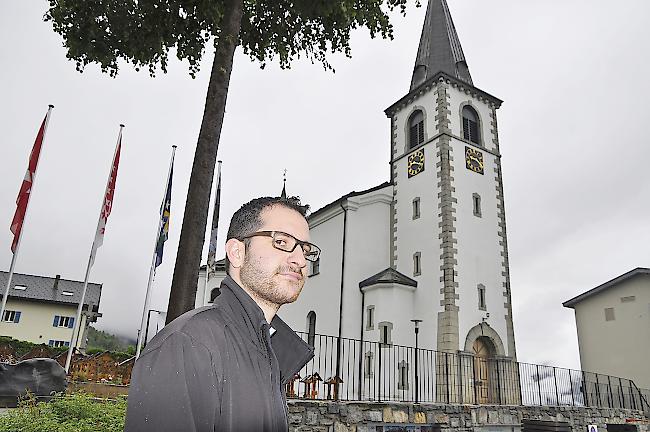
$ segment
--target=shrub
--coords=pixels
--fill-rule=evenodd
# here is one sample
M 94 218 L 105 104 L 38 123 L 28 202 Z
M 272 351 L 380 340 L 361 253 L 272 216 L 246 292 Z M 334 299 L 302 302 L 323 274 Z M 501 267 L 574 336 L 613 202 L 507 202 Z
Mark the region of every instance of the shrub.
M 124 422 L 126 410 L 126 398 L 120 398 L 114 401 L 106 401 L 94 399 L 89 395 L 80 393 L 55 398 L 50 402 L 38 402 L 32 397 L 21 402 L 17 409 L 9 411 L 0 417 L 0 432 L 122 432 L 124 428 Z

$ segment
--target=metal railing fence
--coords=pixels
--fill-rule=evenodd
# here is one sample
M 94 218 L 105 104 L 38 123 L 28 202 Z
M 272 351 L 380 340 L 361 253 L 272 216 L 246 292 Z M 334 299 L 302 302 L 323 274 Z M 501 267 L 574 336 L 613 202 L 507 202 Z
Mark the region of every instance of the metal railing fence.
M 428 349 L 373 342 L 324 335 L 296 332 L 300 337 L 315 348 L 315 356 L 286 386 L 287 396 L 297 398 L 369 401 L 400 401 L 433 403 L 559 406 L 587 406 L 649 410 L 650 392 L 637 388 L 632 380 L 584 371 L 517 362 L 509 358 L 482 358 L 469 353 L 447 353 Z

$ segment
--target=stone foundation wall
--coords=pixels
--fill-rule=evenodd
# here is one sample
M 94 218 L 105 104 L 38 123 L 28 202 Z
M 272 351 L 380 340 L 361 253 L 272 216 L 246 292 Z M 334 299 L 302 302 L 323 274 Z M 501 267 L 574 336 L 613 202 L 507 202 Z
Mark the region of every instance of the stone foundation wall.
M 342 402 L 288 400 L 290 432 L 375 432 L 375 424 L 438 424 L 442 432 L 454 430 L 467 431 L 494 430 L 500 426 L 517 431 L 520 427 L 522 419 L 569 422 L 573 431 L 587 431 L 587 425 L 598 425 L 598 432 L 606 432 L 606 424 L 636 424 L 638 432 L 650 432 L 650 425 L 646 416 L 640 411 L 621 409 L 570 407 L 555 407 L 446 405 L 398 403 Z

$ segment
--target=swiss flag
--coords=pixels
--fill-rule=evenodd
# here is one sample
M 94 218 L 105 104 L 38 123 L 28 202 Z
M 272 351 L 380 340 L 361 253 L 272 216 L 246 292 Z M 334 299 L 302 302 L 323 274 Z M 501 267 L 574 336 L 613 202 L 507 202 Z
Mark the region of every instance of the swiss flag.
M 10 231 L 15 235 L 11 245 L 11 250 L 14 254 L 19 240 L 30 196 L 34 178 L 38 163 L 44 136 L 47 118 L 47 114 L 41 125 L 29 158 L 29 164 L 16 201 L 17 207 L 11 223 Z
M 120 129 L 115 152 L 106 188 L 96 231 L 96 235 L 92 246 L 91 255 L 91 264 L 93 264 L 98 248 L 102 245 L 108 218 L 112 210 L 115 189 L 119 163 L 121 150 L 122 132 L 123 125 L 120 125 Z

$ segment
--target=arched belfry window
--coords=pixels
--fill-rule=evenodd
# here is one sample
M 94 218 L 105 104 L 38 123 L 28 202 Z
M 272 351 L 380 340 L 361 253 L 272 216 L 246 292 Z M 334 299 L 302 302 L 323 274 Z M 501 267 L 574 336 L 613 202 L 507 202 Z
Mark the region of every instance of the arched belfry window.
M 467 105 L 462 108 L 463 137 L 471 142 L 476 144 L 480 144 L 479 133 L 479 118 L 477 113 L 471 106 Z
M 315 341 L 316 317 L 316 313 L 314 311 L 310 311 L 307 316 L 307 342 L 313 349 Z
M 410 116 L 409 121 L 409 127 L 408 148 L 410 149 L 415 147 L 424 142 L 424 116 L 422 110 L 417 110 Z

